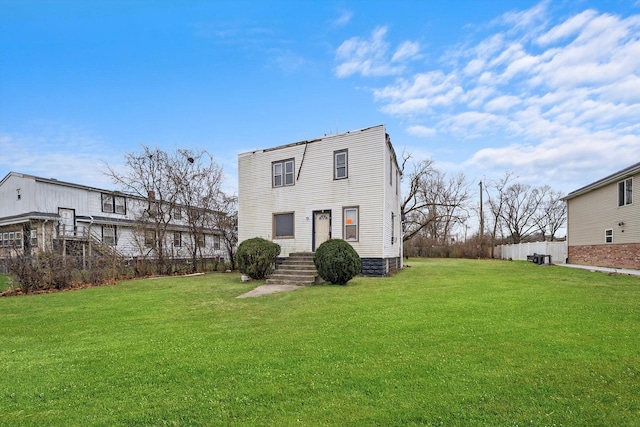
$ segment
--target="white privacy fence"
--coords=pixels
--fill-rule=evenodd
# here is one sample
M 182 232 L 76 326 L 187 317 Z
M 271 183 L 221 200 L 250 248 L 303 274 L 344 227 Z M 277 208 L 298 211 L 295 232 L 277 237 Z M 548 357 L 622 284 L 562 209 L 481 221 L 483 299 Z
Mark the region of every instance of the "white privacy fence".
M 553 264 L 564 264 L 568 256 L 567 241 L 563 242 L 538 242 L 496 246 L 495 251 L 495 255 L 499 258 L 503 259 L 522 260 L 527 260 L 527 255 L 533 255 L 534 253 L 547 255 L 551 255 Z

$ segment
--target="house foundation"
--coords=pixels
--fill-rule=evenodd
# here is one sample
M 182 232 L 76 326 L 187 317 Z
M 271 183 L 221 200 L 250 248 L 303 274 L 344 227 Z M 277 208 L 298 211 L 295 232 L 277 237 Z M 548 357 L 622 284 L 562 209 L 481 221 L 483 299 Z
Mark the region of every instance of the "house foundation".
M 640 243 L 629 243 L 630 244 L 594 245 L 568 246 L 568 262 L 571 264 L 586 265 L 616 268 L 640 269 Z

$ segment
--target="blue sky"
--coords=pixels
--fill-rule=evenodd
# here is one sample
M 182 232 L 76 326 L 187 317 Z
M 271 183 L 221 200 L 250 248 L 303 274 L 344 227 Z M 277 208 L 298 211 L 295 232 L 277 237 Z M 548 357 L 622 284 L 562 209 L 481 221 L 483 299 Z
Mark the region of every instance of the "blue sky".
M 0 177 L 14 171 L 107 188 L 114 187 L 103 174 L 105 163 L 118 167 L 125 152 L 138 151 L 143 144 L 169 150 L 181 147 L 209 150 L 224 169 L 229 192 L 237 187 L 237 153 L 264 148 L 385 123 L 398 154 L 410 151 L 415 159 L 433 158 L 440 170 L 465 173 L 470 181 L 491 180 L 513 170 L 525 182 L 569 192 L 640 160 L 640 1 L 358 1 L 58 1 L 0 0 Z

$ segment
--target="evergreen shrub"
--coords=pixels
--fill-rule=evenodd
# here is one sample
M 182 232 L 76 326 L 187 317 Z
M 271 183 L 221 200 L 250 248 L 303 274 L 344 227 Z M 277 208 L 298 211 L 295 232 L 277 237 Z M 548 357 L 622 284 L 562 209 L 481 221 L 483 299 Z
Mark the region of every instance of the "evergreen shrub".
M 341 239 L 329 239 L 320 245 L 316 250 L 314 257 L 314 263 L 319 274 L 322 279 L 333 284 L 344 285 L 351 279 L 360 273 L 361 269 L 361 261 L 359 255 L 349 243 Z
M 263 279 L 271 273 L 274 264 L 277 257 L 280 253 L 280 245 L 262 238 L 257 237 L 243 241 L 238 247 L 236 254 L 236 259 L 239 271 L 243 274 L 257 280 Z

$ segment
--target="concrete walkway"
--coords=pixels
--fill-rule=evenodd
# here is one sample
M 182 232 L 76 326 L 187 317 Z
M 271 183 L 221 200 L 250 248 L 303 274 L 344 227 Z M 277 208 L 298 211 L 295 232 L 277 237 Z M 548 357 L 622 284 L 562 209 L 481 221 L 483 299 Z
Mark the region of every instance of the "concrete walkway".
M 235 298 L 241 298 L 256 297 L 279 292 L 298 290 L 307 286 L 289 285 L 262 285 L 250 291 L 239 296 Z
M 604 267 L 590 266 L 570 264 L 554 264 L 558 266 L 572 268 L 583 269 L 588 270 L 593 272 L 597 271 L 602 272 L 614 274 L 620 274 L 640 276 L 640 270 L 627 269 L 623 269 Z

